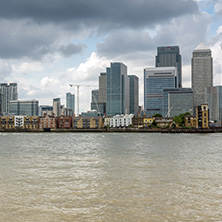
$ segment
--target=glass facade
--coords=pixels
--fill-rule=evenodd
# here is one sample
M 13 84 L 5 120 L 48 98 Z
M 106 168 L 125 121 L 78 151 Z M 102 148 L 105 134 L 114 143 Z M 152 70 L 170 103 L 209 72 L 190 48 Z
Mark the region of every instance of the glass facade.
M 9 104 L 9 110 L 10 114 L 19 115 L 37 116 L 38 116 L 39 104 L 40 103 L 36 100 L 32 100 L 22 101 L 17 100 L 15 101 L 10 101 Z
M 181 88 L 182 86 L 182 68 L 181 70 L 182 64 L 182 60 L 181 58 L 179 46 L 165 46 L 161 47 L 158 47 L 157 50 L 156 63 L 156 67 L 173 67 L 171 66 L 177 67 L 178 81 L 178 87 Z
M 75 95 L 70 93 L 66 93 L 66 107 L 70 109 L 72 109 L 73 113 L 75 113 Z
M 9 113 L 9 102 L 12 100 L 16 100 L 18 99 L 17 88 L 17 83 L 11 83 L 9 84 L 5 83 L 1 83 L 0 86 L 0 96 L 1 94 L 0 103 L 0 114 L 3 115 L 8 115 Z
M 209 111 L 209 120 L 213 122 L 222 123 L 222 86 L 215 86 L 213 87 L 207 87 L 205 90 L 205 94 L 206 102 L 208 103 Z
M 127 74 L 127 66 L 122 63 L 111 63 L 111 67 L 107 69 L 107 115 L 112 116 L 119 114 L 122 114 L 128 111 L 129 113 L 129 80 Z
M 193 92 L 191 88 L 178 88 L 176 89 L 164 89 L 163 92 L 163 116 L 168 117 L 172 117 L 177 116 L 183 113 L 189 112 L 192 116 L 193 114 Z
M 130 104 L 128 105 L 130 105 L 130 109 L 129 113 L 131 114 L 138 115 L 139 98 L 139 78 L 137 76 L 133 75 L 129 75 L 130 87 L 130 101 L 129 99 Z
M 177 86 L 177 71 L 175 67 L 162 67 L 160 68 L 148 68 L 144 70 L 144 108 L 147 116 L 150 117 L 157 113 L 163 115 L 163 90 L 165 89 L 169 89 L 176 88 Z
M 193 102 L 194 112 L 196 109 L 196 107 L 205 102 L 205 88 L 210 87 L 213 85 L 213 60 L 211 56 L 211 50 L 206 48 L 207 47 L 202 44 L 201 44 L 193 51 L 192 66 L 192 78 L 193 98 Z

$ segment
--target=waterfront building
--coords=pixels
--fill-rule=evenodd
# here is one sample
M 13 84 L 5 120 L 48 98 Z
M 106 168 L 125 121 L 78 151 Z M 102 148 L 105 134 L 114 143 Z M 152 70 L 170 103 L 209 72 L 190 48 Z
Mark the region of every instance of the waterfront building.
M 163 89 L 163 116 L 166 117 L 172 117 L 177 116 L 183 113 L 189 112 L 192 116 L 193 112 L 193 92 L 191 88 L 178 88 L 174 89 Z
M 56 118 L 54 116 L 50 116 L 46 115 L 47 116 L 41 117 L 39 119 L 39 129 L 49 130 L 52 129 L 56 129 Z
M 61 107 L 60 98 L 54 98 L 53 101 L 53 112 L 55 116 L 55 117 L 59 117 L 61 114 Z
M 46 105 L 42 105 L 41 107 L 40 105 L 40 109 L 39 113 L 41 117 L 47 116 L 45 115 L 52 116 L 53 114 L 53 107 L 51 106 Z
M 195 111 L 197 109 L 195 108 L 201 104 L 205 103 L 205 88 L 210 87 L 213 85 L 213 60 L 211 56 L 211 50 L 208 48 L 202 43 L 193 51 L 192 66 L 192 78 L 193 98 L 193 106 Z
M 195 128 L 197 127 L 197 120 L 196 116 L 192 115 L 186 115 L 184 118 L 184 124 L 186 127 Z
M 57 124 L 58 128 L 64 129 L 68 129 L 72 128 L 72 123 L 73 121 L 71 116 L 67 115 L 66 116 L 62 115 L 61 116 L 57 118 Z
M 38 116 L 39 108 L 39 101 L 37 100 L 14 100 L 9 102 L 9 113 L 12 115 L 23 115 L 34 116 Z
M 143 117 L 143 127 L 146 128 L 153 124 L 153 123 L 155 119 L 153 118 L 147 117 Z
M 157 47 L 156 66 L 157 67 L 171 67 L 173 66 L 177 68 L 178 80 L 178 87 L 181 88 L 182 86 L 182 61 L 180 53 L 180 49 L 179 46 L 163 46 L 161 47 Z
M 133 75 L 128 75 L 130 84 L 130 88 L 129 105 L 129 113 L 132 114 L 136 115 L 136 116 L 138 115 L 139 99 L 139 78 L 137 76 Z
M 143 117 L 135 116 L 132 118 L 132 127 L 135 128 L 143 128 Z
M 208 104 L 204 103 L 205 104 L 202 104 L 196 107 L 196 114 L 197 124 L 197 128 L 208 128 L 209 126 L 209 113 Z
M 221 124 L 222 122 L 222 86 L 210 86 L 212 87 L 207 87 L 205 90 L 205 97 L 206 101 L 204 102 L 208 103 L 209 111 L 209 119 L 212 123 L 213 122 Z
M 75 112 L 75 95 L 69 92 L 70 93 L 66 93 L 66 106 L 67 108 L 72 110 L 72 117 Z
M 0 83 L 0 115 L 8 115 L 9 113 L 9 102 L 12 100 L 17 100 L 18 98 L 17 87 L 17 83 Z
M 157 125 L 158 126 L 162 128 L 163 128 L 170 127 L 168 128 L 172 127 L 173 123 L 174 125 L 174 122 L 172 117 L 155 117 L 155 121 Z
M 14 116 L 2 116 L 1 118 L 0 116 L 1 122 L 1 128 L 4 129 L 14 129 Z
M 158 113 L 162 115 L 163 113 L 163 90 L 166 89 L 172 89 L 177 88 L 177 68 L 175 67 L 160 67 L 156 68 L 148 68 L 144 69 L 144 106 L 145 112 L 148 117 L 152 117 L 153 115 L 154 114 Z
M 38 129 L 39 127 L 39 120 L 38 116 L 25 116 L 24 119 L 24 128 L 27 129 Z
M 129 78 L 127 75 L 127 66 L 122 63 L 117 62 L 115 63 L 111 63 L 111 67 L 106 68 L 107 80 L 107 115 L 110 116 L 127 113 L 129 112 Z
M 93 117 L 85 116 L 87 117 L 83 117 L 77 116 L 79 117 L 74 117 L 73 120 L 73 127 L 76 129 L 92 129 L 103 128 L 104 126 L 103 120 L 102 117 L 97 116 Z
M 132 119 L 134 115 L 132 114 L 127 114 L 123 115 L 116 115 L 110 118 L 110 127 L 112 128 L 127 127 L 132 126 Z
M 24 128 L 24 116 L 14 116 L 14 127 L 17 128 Z

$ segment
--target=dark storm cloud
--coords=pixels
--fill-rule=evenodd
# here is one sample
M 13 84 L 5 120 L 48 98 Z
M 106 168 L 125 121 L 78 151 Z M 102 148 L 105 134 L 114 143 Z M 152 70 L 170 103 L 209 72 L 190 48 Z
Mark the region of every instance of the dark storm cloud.
M 120 0 L 64 0 L 0 0 L 0 17 L 6 19 L 21 19 L 28 18 L 38 22 L 66 23 L 69 22 L 78 24 L 80 23 L 86 25 L 90 24 L 95 26 L 102 25 L 111 24 L 115 26 L 130 27 L 141 27 L 151 25 L 167 19 L 196 11 L 198 7 L 194 0 Z
M 185 14 L 192 14 L 198 10 L 197 3 L 193 0 L 131 0 L 40 0 L 0 0 L 0 28 L 1 32 L 0 39 L 0 58 L 15 58 L 28 57 L 39 61 L 45 55 L 59 52 L 66 56 L 82 52 L 84 46 L 71 44 L 76 35 L 81 36 L 82 31 L 93 32 L 97 32 L 100 34 L 106 34 L 112 32 L 113 30 L 140 29 L 160 24 Z

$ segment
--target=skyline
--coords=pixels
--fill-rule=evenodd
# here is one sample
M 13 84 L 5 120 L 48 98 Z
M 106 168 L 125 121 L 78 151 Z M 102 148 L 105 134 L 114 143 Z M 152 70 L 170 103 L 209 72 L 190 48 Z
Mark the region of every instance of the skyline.
M 139 77 L 140 100 L 139 104 L 143 105 L 143 69 L 149 67 L 155 67 L 155 58 L 158 46 L 179 45 L 182 58 L 182 65 L 183 87 L 191 87 L 191 64 L 192 52 L 202 41 L 211 49 L 214 62 L 214 85 L 221 85 L 221 77 L 222 53 L 221 48 L 222 40 L 222 25 L 218 22 L 222 16 L 222 0 L 216 1 L 171 0 L 166 2 L 162 1 L 119 1 L 98 1 L 91 2 L 68 0 L 66 5 L 62 0 L 53 1 L 53 6 L 51 5 L 52 1 L 27 2 L 23 0 L 14 7 L 14 0 L 8 1 L 3 0 L 0 4 L 0 27 L 2 31 L 0 46 L 0 70 L 1 82 L 17 82 L 19 99 L 38 99 L 41 105 L 51 105 L 53 98 L 61 97 L 61 103 L 65 105 L 65 97 L 67 92 L 76 93 L 76 88 L 70 88 L 68 84 L 98 85 L 98 80 L 100 73 L 105 71 L 111 62 L 122 62 L 128 66 L 128 75 L 135 75 Z M 87 89 L 80 89 L 80 111 L 90 110 L 91 87 Z

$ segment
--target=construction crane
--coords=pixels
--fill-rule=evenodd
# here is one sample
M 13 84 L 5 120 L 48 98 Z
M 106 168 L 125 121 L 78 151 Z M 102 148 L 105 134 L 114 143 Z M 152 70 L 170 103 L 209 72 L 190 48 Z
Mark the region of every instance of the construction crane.
M 75 87 L 76 85 L 77 89 L 77 117 L 79 114 L 79 90 L 80 86 L 83 87 L 98 87 L 95 85 L 86 85 L 74 84 L 70 84 L 69 83 L 70 87 Z

